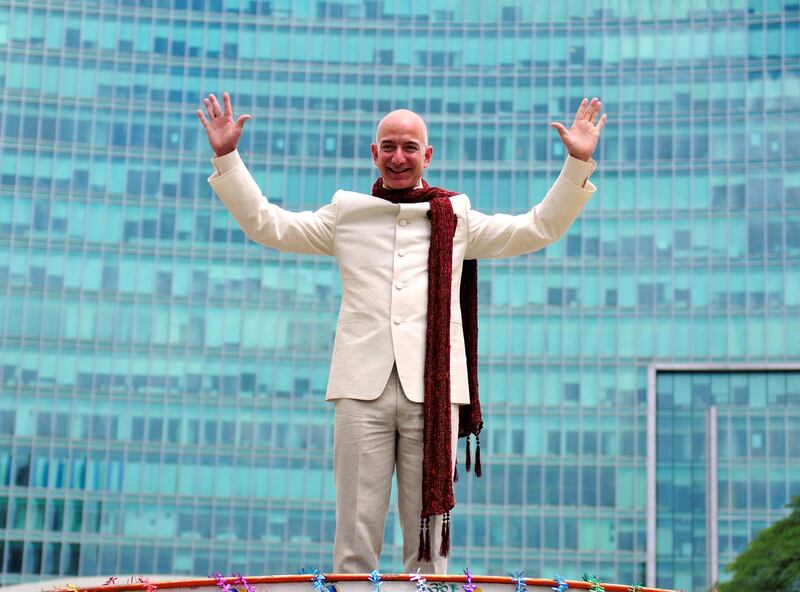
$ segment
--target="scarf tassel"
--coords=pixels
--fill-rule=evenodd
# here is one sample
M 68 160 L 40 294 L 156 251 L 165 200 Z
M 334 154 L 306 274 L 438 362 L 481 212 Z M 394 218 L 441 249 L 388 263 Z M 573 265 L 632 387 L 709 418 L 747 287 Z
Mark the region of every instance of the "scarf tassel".
M 419 546 L 418 550 L 417 561 L 422 562 L 431 562 L 431 550 L 430 539 L 429 518 L 423 518 L 420 522 Z
M 482 475 L 481 459 L 480 450 L 480 436 L 476 434 L 476 443 L 475 466 L 475 473 L 476 477 L 481 477 Z
M 450 515 L 447 511 L 443 516 L 443 521 L 442 525 L 441 538 L 442 538 L 439 552 L 440 557 L 447 557 L 449 553 L 450 547 Z
M 429 523 L 429 518 L 425 518 L 425 551 L 423 559 L 426 562 L 432 562 L 431 553 L 431 545 Z
M 480 438 L 479 434 L 475 436 L 476 441 L 475 458 L 475 473 L 476 477 L 482 477 L 482 469 L 480 449 Z M 465 467 L 468 473 L 472 467 L 472 459 L 471 448 L 470 435 L 466 435 L 466 444 Z M 457 468 L 456 471 L 456 476 L 453 481 L 457 481 Z
M 424 537 L 425 525 L 426 519 L 420 519 L 420 524 L 419 543 L 417 559 L 418 562 L 423 560 L 424 554 L 424 550 L 425 546 Z

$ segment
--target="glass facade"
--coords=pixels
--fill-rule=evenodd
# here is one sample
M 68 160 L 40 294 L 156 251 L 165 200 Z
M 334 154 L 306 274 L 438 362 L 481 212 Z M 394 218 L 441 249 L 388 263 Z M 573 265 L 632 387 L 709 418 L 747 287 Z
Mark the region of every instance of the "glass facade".
M 708 483 L 716 482 L 720 566 L 724 565 L 800 491 L 800 390 L 796 370 L 761 372 L 758 367 L 800 360 L 800 259 L 800 12 L 795 4 L 769 0 L 521 2 L 357 0 L 294 2 L 288 0 L 0 0 L 0 152 L 0 584 L 73 574 L 295 573 L 299 568 L 330 570 L 333 538 L 332 410 L 323 400 L 340 288 L 333 260 L 281 254 L 249 243 L 207 186 L 210 152 L 194 112 L 206 92 L 230 91 L 237 112 L 252 112 L 240 150 L 266 195 L 288 209 L 315 209 L 340 188 L 368 191 L 376 175 L 368 150 L 377 120 L 391 108 L 410 107 L 427 118 L 435 153 L 429 181 L 468 194 L 479 211 L 521 213 L 542 198 L 565 156 L 549 121 L 570 119 L 582 96 L 600 96 L 610 114 L 596 155 L 598 192 L 566 237 L 543 252 L 480 264 L 480 379 L 486 404 L 485 477 L 457 482 L 451 570 L 577 576 L 588 570 L 609 581 L 704 589 Z M 656 363 L 745 364 L 753 370 L 657 373 L 657 522 L 648 533 L 648 367 Z M 390 515 L 381 571 L 400 570 L 399 527 Z M 717 477 L 708 481 L 706 417 L 715 416 Z M 648 573 L 648 534 L 655 536 L 654 573 Z
M 800 493 L 800 364 L 793 371 L 771 370 L 737 370 L 714 368 L 658 372 L 656 381 L 657 497 L 656 513 L 657 527 L 656 563 L 659 578 L 677 588 L 703 590 L 711 569 L 728 565 L 759 531 L 784 516 L 787 499 Z M 709 548 L 712 536 L 715 548 Z

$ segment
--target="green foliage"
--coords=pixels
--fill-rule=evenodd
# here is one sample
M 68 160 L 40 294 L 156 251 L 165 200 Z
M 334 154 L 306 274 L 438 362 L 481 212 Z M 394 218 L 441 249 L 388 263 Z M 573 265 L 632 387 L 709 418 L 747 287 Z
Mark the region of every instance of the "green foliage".
M 793 510 L 790 515 L 760 532 L 750 544 L 726 569 L 735 574 L 732 580 L 719 586 L 719 592 L 800 592 L 800 495 L 797 495 L 788 506 Z

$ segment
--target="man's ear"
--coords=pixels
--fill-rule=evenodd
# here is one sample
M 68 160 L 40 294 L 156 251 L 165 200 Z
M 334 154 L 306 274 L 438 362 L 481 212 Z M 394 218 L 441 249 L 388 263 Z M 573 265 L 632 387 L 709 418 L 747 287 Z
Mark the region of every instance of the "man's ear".
M 376 164 L 378 160 L 378 148 L 377 144 L 373 143 L 371 145 L 371 151 L 373 159 L 373 160 Z
M 433 150 L 433 146 L 429 145 L 425 148 L 424 168 L 427 168 L 430 164 L 432 160 Z

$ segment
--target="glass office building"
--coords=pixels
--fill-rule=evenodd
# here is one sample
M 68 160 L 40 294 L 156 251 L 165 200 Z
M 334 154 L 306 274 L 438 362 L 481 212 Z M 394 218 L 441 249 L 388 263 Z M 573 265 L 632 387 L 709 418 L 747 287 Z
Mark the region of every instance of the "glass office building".
M 332 410 L 323 397 L 340 291 L 333 260 L 282 254 L 249 243 L 207 186 L 210 152 L 194 112 L 205 92 L 230 90 L 237 112 L 252 112 L 240 150 L 264 192 L 287 209 L 311 209 L 325 203 L 338 187 L 368 191 L 376 175 L 368 149 L 378 119 L 391 108 L 409 107 L 426 116 L 435 150 L 429 181 L 470 195 L 475 209 L 521 213 L 540 200 L 566 156 L 549 122 L 570 120 L 582 96 L 601 96 L 610 115 L 596 156 L 598 192 L 566 237 L 543 252 L 480 264 L 480 379 L 485 402 L 484 479 L 463 478 L 457 483 L 451 570 L 502 574 L 523 568 L 528 575 L 578 577 L 587 570 L 607 580 L 703 590 L 758 531 L 786 514 L 785 504 L 800 488 L 800 10 L 788 0 L 627 1 L 285 0 L 3 0 L 0 4 L 0 471 L 0 584 L 91 574 L 295 573 L 299 568 L 330 570 L 333 538 Z M 393 512 L 387 526 L 382 572 L 401 571 L 399 529 Z

